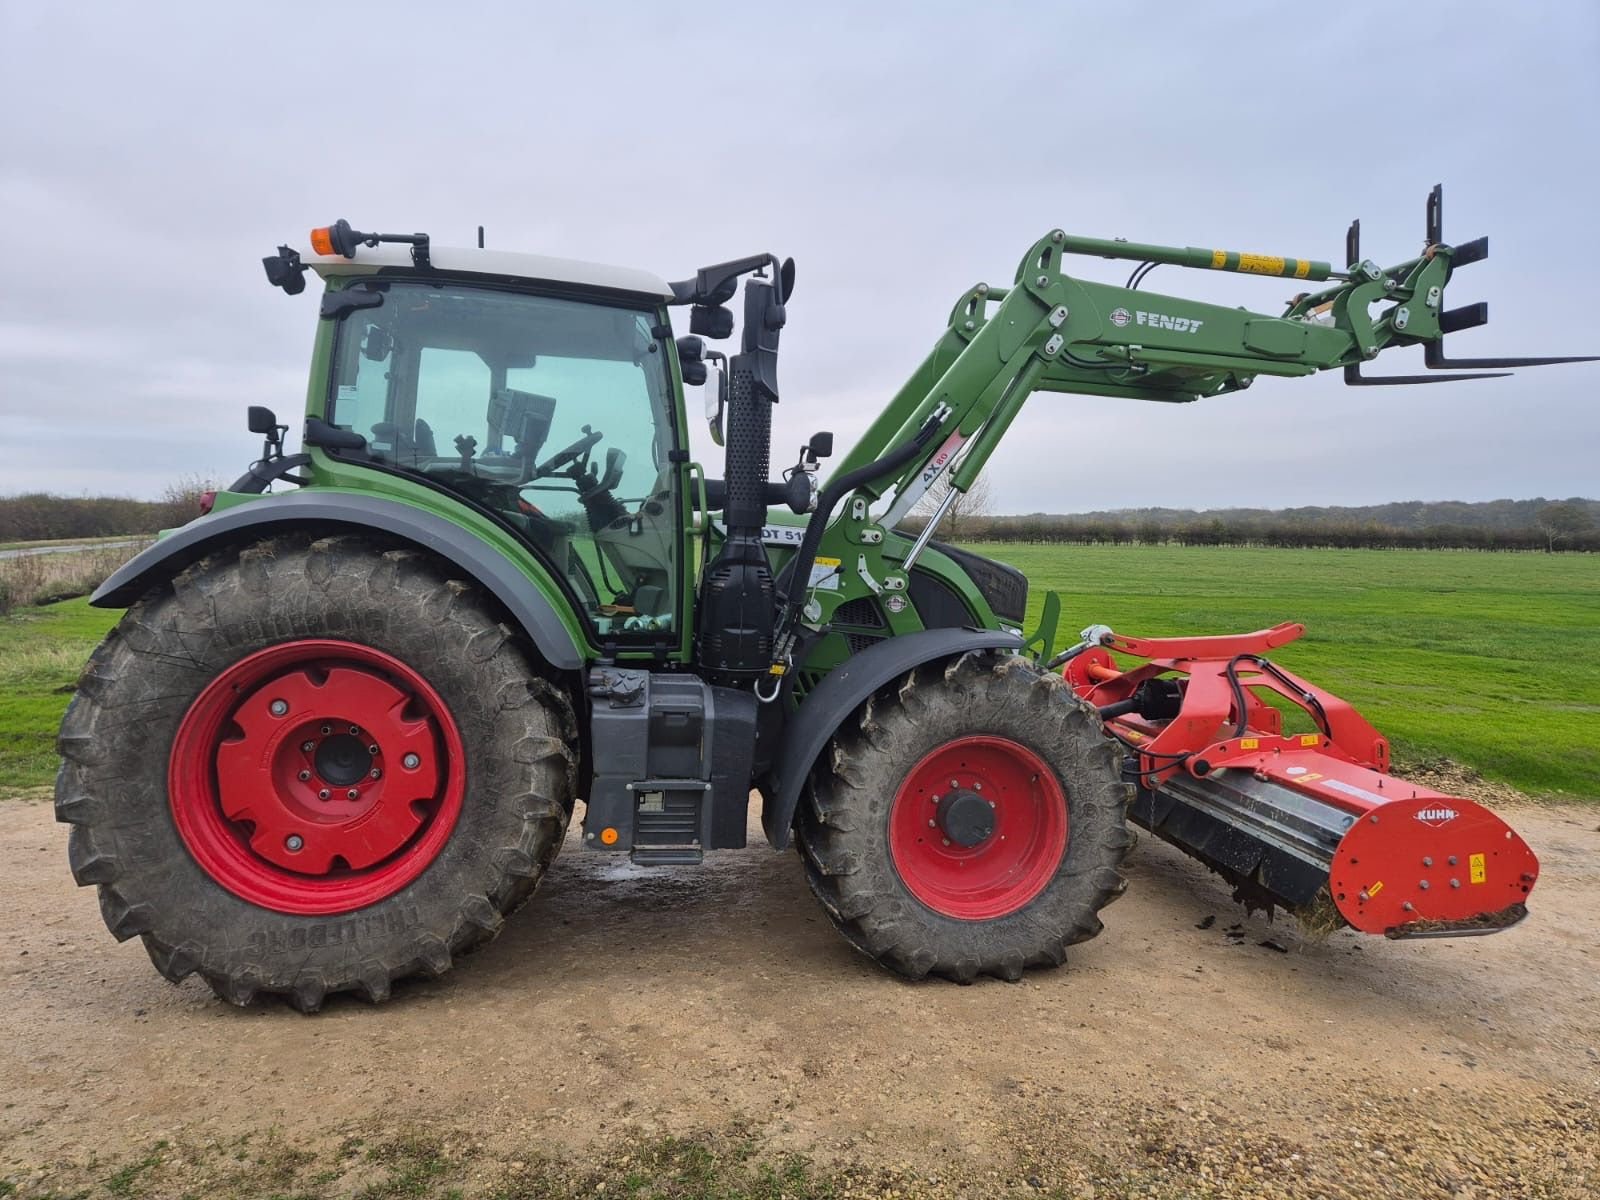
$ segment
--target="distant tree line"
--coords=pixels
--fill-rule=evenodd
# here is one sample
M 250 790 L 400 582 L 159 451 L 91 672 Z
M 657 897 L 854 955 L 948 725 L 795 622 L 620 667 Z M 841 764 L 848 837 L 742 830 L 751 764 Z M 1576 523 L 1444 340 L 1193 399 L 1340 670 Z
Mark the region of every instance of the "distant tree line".
M 1300 548 L 1393 548 L 1600 552 L 1600 501 L 1586 499 L 1424 503 L 1416 502 L 1359 508 L 1231 509 L 1204 511 L 1153 508 L 1064 515 L 1038 513 L 1001 517 L 985 513 L 986 495 L 964 505 L 952 506 L 938 533 L 948 540 L 1046 543 L 1224 545 Z M 109 497 L 70 497 L 36 493 L 0 498 L 0 542 L 88 538 L 147 534 L 185 523 L 197 514 L 200 493 L 215 485 L 196 476 L 176 482 L 156 501 Z M 904 524 L 918 531 L 925 516 L 913 514 Z
M 186 478 L 168 487 L 160 500 L 140 500 L 116 497 L 59 496 L 42 492 L 0 497 L 0 543 L 10 542 L 97 538 L 127 535 L 145 535 L 185 523 L 198 515 L 200 494 L 215 485 L 198 478 Z
M 1296 548 L 1453 549 L 1564 552 L 1600 552 L 1600 502 L 1578 498 L 1562 501 L 1499 501 L 1482 504 L 1415 504 L 1380 506 L 1368 509 L 1222 510 L 1203 512 L 1169 509 L 1144 509 L 1074 515 L 1036 514 L 1017 516 L 968 515 L 957 532 L 941 525 L 940 534 L 952 540 L 1041 543 L 1249 546 Z M 921 528 L 917 517 L 905 522 L 912 529 Z

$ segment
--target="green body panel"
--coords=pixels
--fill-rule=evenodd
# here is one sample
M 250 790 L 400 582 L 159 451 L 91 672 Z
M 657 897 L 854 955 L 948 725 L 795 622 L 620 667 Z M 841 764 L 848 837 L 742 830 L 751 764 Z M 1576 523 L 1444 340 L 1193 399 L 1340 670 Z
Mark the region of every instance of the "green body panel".
M 854 544 L 844 557 L 822 553 L 812 578 L 830 568 L 826 559 L 840 557 L 837 589 L 820 587 L 811 594 L 815 607 L 807 612 L 807 624 L 815 628 L 837 625 L 836 629 L 817 640 L 798 666 L 805 684 L 811 684 L 855 653 L 851 640 L 871 635 L 892 636 L 916 632 L 930 626 L 910 595 L 909 576 L 901 569 L 915 539 L 894 531 L 888 531 L 879 545 Z M 970 611 L 970 625 L 993 629 L 1006 627 L 964 569 L 934 546 L 929 546 L 915 564 L 956 594 Z M 874 631 L 870 625 L 835 621 L 841 607 L 871 597 L 882 626 Z M 780 574 L 797 552 L 797 544 L 777 544 L 767 543 L 775 574 Z M 786 510 L 769 512 L 768 528 L 782 526 L 803 529 L 806 519 Z M 907 580 L 904 589 L 875 591 L 861 575 L 863 568 L 876 582 L 893 577 Z

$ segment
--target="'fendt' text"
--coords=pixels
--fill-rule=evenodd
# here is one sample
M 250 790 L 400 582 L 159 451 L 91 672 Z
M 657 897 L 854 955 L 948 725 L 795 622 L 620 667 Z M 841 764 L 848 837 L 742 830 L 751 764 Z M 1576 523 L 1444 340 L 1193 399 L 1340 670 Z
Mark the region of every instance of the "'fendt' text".
M 1136 310 L 1137 324 L 1154 328 L 1193 333 L 1198 332 L 1204 321 L 1189 318 Z

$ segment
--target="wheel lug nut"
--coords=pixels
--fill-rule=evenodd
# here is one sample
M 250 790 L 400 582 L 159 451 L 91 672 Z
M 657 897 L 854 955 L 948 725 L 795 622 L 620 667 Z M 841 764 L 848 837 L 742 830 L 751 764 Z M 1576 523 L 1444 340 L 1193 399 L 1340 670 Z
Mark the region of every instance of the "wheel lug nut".
M 932 819 L 928 819 L 928 827 L 936 827 L 936 820 Z
M 359 799 L 359 791 L 355 788 L 349 788 L 346 794 L 347 798 L 351 800 Z
M 957 779 L 951 778 L 949 782 L 951 787 L 954 788 L 959 787 Z
M 308 740 L 302 743 L 301 748 L 304 753 L 311 753 L 315 748 L 316 742 Z
M 318 798 L 325 801 L 329 799 L 331 795 L 329 789 L 324 788 L 319 790 L 318 794 Z
M 359 726 L 352 724 L 349 728 L 349 733 L 354 736 L 359 735 L 360 731 Z
M 420 756 L 415 753 L 407 753 L 402 760 L 402 765 L 408 769 L 415 769 L 421 764 Z
M 331 735 L 332 731 L 331 725 L 325 724 L 321 726 L 321 733 L 325 736 Z
M 951 844 L 948 838 L 942 839 L 942 844 L 947 847 Z
M 368 747 L 369 754 L 375 757 L 379 752 L 379 747 L 375 744 L 370 744 Z
M 377 768 L 373 768 L 370 772 L 370 778 L 375 780 L 381 778 L 381 770 Z
M 292 852 L 297 852 L 302 849 L 304 844 L 303 839 L 299 834 L 291 834 L 285 840 L 285 848 Z
M 282 699 L 274 699 L 269 706 L 269 710 L 272 715 L 276 717 L 284 716 L 288 712 L 289 708 L 288 702 Z
M 298 779 L 303 782 L 311 780 L 311 771 L 303 769 L 298 772 Z

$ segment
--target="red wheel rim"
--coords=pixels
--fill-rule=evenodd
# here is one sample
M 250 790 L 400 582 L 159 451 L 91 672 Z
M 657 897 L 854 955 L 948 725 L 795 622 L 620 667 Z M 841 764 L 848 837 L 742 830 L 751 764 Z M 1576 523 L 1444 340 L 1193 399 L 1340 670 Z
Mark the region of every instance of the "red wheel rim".
M 458 729 L 441 697 L 418 673 L 391 655 L 353 642 L 303 639 L 259 650 L 227 668 L 205 688 L 185 713 L 173 742 L 168 769 L 169 801 L 178 833 L 197 862 L 219 884 L 242 899 L 274 911 L 301 914 L 328 914 L 356 910 L 390 896 L 416 879 L 447 843 L 460 813 L 465 786 L 464 752 Z
M 889 815 L 889 843 L 892 860 L 904 884 L 921 903 L 942 915 L 965 920 L 992 920 L 1020 910 L 1044 889 L 1060 865 L 1069 838 L 1066 796 L 1055 774 L 1037 754 L 1017 742 L 994 736 L 976 735 L 955 739 L 929 752 L 910 772 L 896 793 Z M 977 838 L 985 822 L 993 822 L 987 835 Z M 966 846 L 961 838 L 978 839 Z

